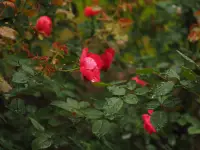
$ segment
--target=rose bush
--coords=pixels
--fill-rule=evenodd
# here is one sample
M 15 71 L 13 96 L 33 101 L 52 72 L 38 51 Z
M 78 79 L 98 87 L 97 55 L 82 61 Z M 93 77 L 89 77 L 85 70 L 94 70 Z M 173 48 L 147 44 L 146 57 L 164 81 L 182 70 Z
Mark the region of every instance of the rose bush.
M 199 118 L 200 79 L 199 28 L 199 18 L 200 2 L 196 0 L 191 1 L 185 0 L 136 0 L 132 1 L 118 0 L 78 0 L 74 1 L 70 0 L 9 0 L 0 2 L 0 17 L 1 21 L 0 32 L 1 39 L 0 62 L 1 71 L 0 78 L 0 88 L 1 94 L 0 105 L 1 109 L 0 120 L 0 148 L 7 150 L 25 150 L 30 149 L 37 150 L 41 149 L 54 150 L 60 150 L 64 149 L 77 150 L 83 149 L 90 150 L 120 150 L 124 149 L 155 150 L 199 150 L 200 123 Z

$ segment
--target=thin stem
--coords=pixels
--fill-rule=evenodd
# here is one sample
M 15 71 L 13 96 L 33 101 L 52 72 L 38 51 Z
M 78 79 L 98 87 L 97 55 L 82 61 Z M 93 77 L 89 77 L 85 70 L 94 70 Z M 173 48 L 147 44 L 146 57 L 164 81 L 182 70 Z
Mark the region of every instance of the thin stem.
M 156 75 L 162 79 L 166 81 L 167 81 L 167 79 L 159 74 L 160 73 L 154 72 L 152 73 L 155 75 Z
M 66 72 L 71 72 L 77 70 L 79 70 L 79 68 L 72 68 L 74 69 L 63 70 L 61 69 L 57 71 Z
M 90 18 L 92 19 L 91 22 L 91 36 L 92 38 L 95 33 L 95 18 L 94 17 Z

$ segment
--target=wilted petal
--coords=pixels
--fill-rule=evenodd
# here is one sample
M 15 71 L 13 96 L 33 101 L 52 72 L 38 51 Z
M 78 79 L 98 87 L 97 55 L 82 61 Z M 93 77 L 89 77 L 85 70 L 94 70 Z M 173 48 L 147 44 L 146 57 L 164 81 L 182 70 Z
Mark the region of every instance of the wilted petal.
M 146 86 L 148 83 L 146 81 L 139 79 L 139 76 L 135 76 L 137 77 L 133 77 L 132 80 L 135 80 L 137 84 L 141 85 L 142 86 Z

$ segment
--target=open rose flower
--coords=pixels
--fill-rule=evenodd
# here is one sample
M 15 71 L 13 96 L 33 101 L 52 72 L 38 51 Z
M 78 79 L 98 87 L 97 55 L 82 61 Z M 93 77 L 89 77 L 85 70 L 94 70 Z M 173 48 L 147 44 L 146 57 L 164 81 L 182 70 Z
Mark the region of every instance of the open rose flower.
M 101 56 L 102 62 L 103 60 L 103 65 L 102 70 L 108 70 L 110 67 L 112 63 L 115 53 L 114 49 L 110 48 L 106 49 L 105 51 Z
M 52 31 L 52 22 L 51 18 L 50 18 L 47 16 L 42 16 L 37 20 L 36 27 L 36 31 L 43 35 L 43 36 L 48 37 L 49 37 Z
M 101 58 L 99 55 L 91 53 L 88 53 L 88 48 L 84 48 L 81 55 L 80 62 L 80 71 L 83 77 L 88 80 L 92 82 L 100 82 L 100 71 L 103 65 Z
M 140 79 L 139 76 L 136 76 L 131 79 L 134 80 L 135 80 L 137 84 L 141 85 L 142 86 L 146 86 L 148 83 L 145 81 Z
M 95 10 L 93 7 L 89 6 L 87 6 L 84 10 L 84 15 L 87 17 L 92 17 L 97 15 L 101 12 L 100 11 L 99 9 Z
M 153 110 L 148 110 L 148 114 L 143 114 L 142 117 L 144 124 L 144 128 L 149 134 L 156 133 L 156 129 L 154 127 L 151 123 L 151 116 L 153 112 Z

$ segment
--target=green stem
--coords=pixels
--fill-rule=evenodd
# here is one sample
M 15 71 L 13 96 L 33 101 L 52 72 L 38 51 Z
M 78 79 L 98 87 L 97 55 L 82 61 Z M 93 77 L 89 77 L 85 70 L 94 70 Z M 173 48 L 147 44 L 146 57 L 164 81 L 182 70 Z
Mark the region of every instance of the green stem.
M 92 38 L 95 33 L 95 22 L 94 24 L 95 18 L 94 17 L 90 18 L 92 19 L 91 22 L 91 36 Z
M 79 70 L 79 68 L 72 68 L 74 69 L 63 70 L 59 70 L 57 71 L 66 72 L 71 72 L 77 70 Z

